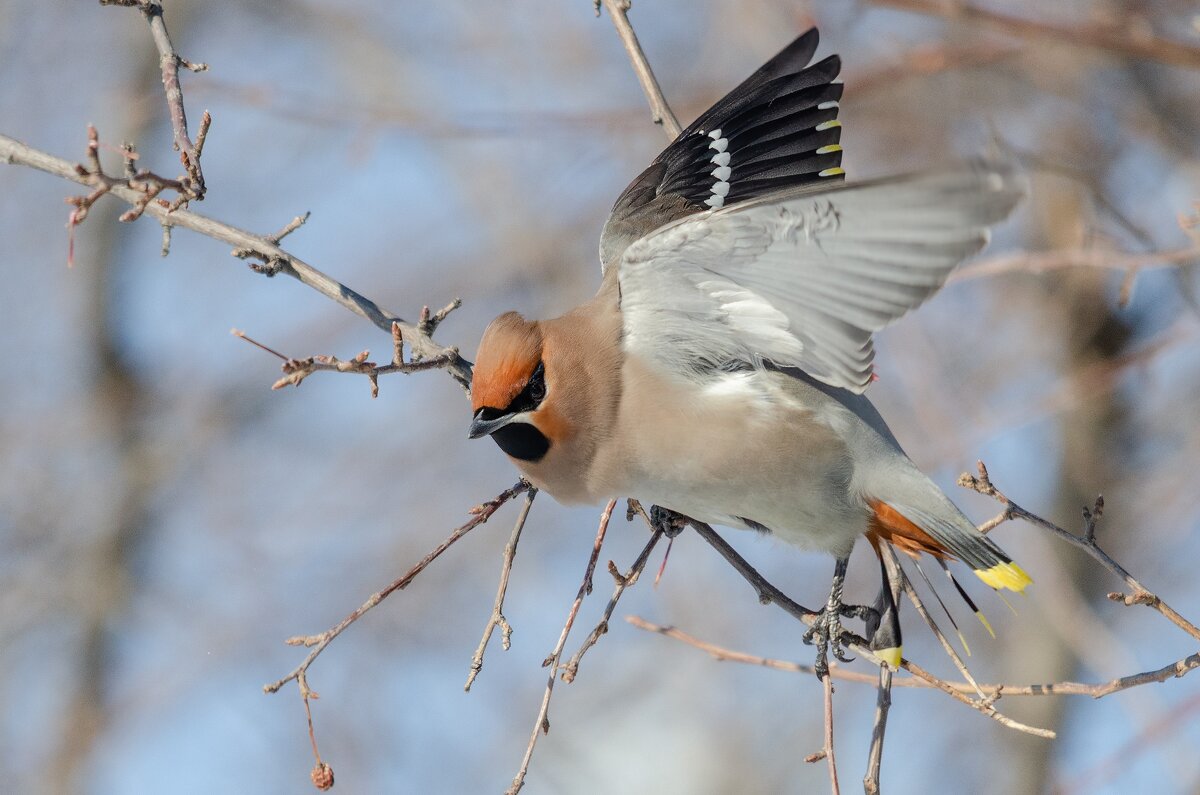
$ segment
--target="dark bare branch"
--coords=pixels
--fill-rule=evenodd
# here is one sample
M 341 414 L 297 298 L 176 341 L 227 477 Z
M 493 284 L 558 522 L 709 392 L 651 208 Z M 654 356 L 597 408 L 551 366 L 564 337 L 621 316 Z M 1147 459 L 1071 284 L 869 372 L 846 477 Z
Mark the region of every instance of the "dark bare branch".
M 1124 581 L 1131 591 L 1128 595 L 1117 593 L 1110 594 L 1108 598 L 1123 602 L 1128 606 L 1139 604 L 1148 606 L 1160 613 L 1179 628 L 1196 640 L 1200 640 L 1200 628 L 1187 620 L 1157 595 L 1145 587 L 1101 548 L 1095 540 L 1095 527 L 1103 508 L 1103 499 L 1099 496 L 1093 509 L 1083 508 L 1084 530 L 1082 536 L 1072 533 L 1042 517 L 1028 511 L 1014 502 L 993 485 L 984 462 L 978 461 L 978 477 L 965 473 L 958 480 L 959 485 L 993 498 L 1005 506 L 1002 515 L 1008 518 L 1019 518 L 1051 532 L 1055 537 L 1085 552 L 1115 576 Z
M 451 348 L 441 346 L 414 324 L 407 323 L 403 319 L 263 237 L 185 209 L 173 210 L 151 201 L 143 210 L 164 225 L 185 228 L 240 249 L 248 249 L 265 261 L 275 260 L 280 263 L 279 272 L 288 275 L 376 325 L 391 336 L 393 323 L 399 324 L 415 358 L 428 359 L 444 357 L 450 361 L 445 368 L 465 390 L 470 389 L 471 365 Z M 4 135 L 0 135 L 0 162 L 28 166 L 85 185 L 93 185 L 88 173 L 80 174 L 75 164 L 32 148 Z M 146 194 L 122 184 L 115 184 L 104 192 L 136 207 Z

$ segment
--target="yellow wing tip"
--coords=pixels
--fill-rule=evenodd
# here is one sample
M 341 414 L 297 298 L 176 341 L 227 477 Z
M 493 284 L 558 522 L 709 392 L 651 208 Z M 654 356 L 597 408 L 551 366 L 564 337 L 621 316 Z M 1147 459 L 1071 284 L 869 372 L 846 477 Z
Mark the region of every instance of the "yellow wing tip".
M 902 646 L 898 646 L 889 648 L 873 650 L 874 655 L 887 664 L 894 670 L 899 670 L 902 658 Z
M 976 575 L 989 586 L 995 589 L 1007 589 L 1017 592 L 1022 592 L 1033 580 L 1015 563 L 999 563 L 988 569 L 979 569 L 975 570 Z

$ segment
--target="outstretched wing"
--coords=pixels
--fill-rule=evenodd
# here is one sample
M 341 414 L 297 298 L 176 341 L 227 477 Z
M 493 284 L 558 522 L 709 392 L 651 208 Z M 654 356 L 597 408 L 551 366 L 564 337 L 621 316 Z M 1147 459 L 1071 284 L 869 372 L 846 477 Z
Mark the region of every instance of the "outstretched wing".
M 619 274 L 626 349 L 679 373 L 702 378 L 714 371 L 759 366 L 765 361 L 781 367 L 797 367 L 824 383 L 860 394 L 870 382 L 873 356 L 872 334 L 934 295 L 957 264 L 986 245 L 989 227 L 1007 216 L 1024 192 L 1024 180 L 1007 165 L 976 163 L 923 174 L 832 187 L 827 190 L 805 187 L 685 218 L 629 245 L 620 261 Z
M 745 201 L 779 190 L 842 177 L 838 106 L 843 86 L 832 82 L 840 72 L 840 59 L 833 55 L 806 69 L 819 43 L 815 27 L 799 37 L 686 128 L 618 198 L 602 233 L 600 252 L 604 268 L 614 264 L 631 243 L 668 223 L 688 215 Z

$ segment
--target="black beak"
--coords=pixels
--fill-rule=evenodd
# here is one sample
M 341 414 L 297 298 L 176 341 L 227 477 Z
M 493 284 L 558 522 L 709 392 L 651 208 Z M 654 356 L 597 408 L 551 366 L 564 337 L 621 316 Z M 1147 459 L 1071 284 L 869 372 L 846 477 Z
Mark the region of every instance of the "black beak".
M 485 407 L 476 412 L 469 428 L 469 439 L 475 439 L 489 435 L 511 423 L 515 419 L 515 414 L 507 414 L 496 417 L 489 418 L 484 415 L 496 413 L 494 409 L 489 409 Z

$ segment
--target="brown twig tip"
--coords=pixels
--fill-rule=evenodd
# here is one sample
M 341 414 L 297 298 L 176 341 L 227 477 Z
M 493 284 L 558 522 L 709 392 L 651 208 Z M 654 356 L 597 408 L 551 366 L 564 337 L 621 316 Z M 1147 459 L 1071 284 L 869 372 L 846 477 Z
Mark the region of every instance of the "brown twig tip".
M 1082 511 L 1084 526 L 1084 537 L 1087 542 L 1094 544 L 1097 525 L 1103 514 L 1104 506 L 1103 495 L 1098 495 L 1096 501 L 1091 509 L 1085 506 Z
M 282 354 L 250 337 L 244 331 L 234 328 L 229 332 L 233 335 L 284 361 L 285 368 L 291 360 Z
M 99 156 L 101 145 L 96 127 L 89 124 L 87 129 L 88 139 L 85 152 L 88 165 L 76 164 L 73 169 L 81 182 L 94 188 L 88 195 L 67 197 L 65 201 L 75 207 L 68 219 L 69 241 L 69 264 L 73 263 L 73 228 L 86 219 L 92 205 L 103 196 L 122 187 L 134 192 L 135 197 L 126 199 L 134 206 L 119 217 L 121 222 L 132 222 L 141 217 L 153 201 L 171 213 L 185 205 L 190 200 L 199 197 L 186 175 L 176 179 L 166 178 L 147 170 L 137 171 L 133 163 L 139 158 L 131 144 L 125 143 L 120 148 L 108 147 L 122 154 L 123 176 L 119 178 L 105 172 Z M 171 203 L 157 197 L 167 190 L 173 191 L 178 195 Z M 169 248 L 169 239 L 164 243 L 163 252 Z M 161 220 L 165 227 L 168 222 Z
M 206 109 L 202 115 L 194 146 L 195 155 L 198 159 L 202 155 L 203 149 L 212 120 L 210 112 Z M 207 69 L 207 65 L 203 66 Z
M 391 331 L 393 343 L 393 352 L 392 365 L 398 367 L 404 364 L 403 339 L 403 330 L 401 324 L 397 321 L 392 321 Z
M 332 768 L 326 763 L 322 761 L 316 763 L 313 768 L 310 775 L 313 785 L 322 791 L 331 789 L 334 785 L 334 776 Z
M 1103 549 L 1095 540 L 1095 525 L 1104 512 L 1104 500 L 1100 495 L 1091 510 L 1084 508 L 1084 526 L 1081 533 L 1073 533 L 1054 523 L 1021 507 L 995 487 L 988 478 L 986 467 L 979 461 L 980 479 L 965 485 L 1005 504 L 1005 512 L 1009 517 L 1021 519 L 1047 531 L 1060 540 L 1085 552 L 1104 568 L 1127 585 L 1133 591 L 1131 596 L 1120 596 L 1119 600 L 1128 605 L 1146 605 L 1157 611 L 1180 629 L 1196 640 L 1200 640 L 1200 628 L 1186 619 L 1156 594 L 1145 587 Z
M 457 358 L 457 348 L 448 348 L 440 355 L 418 362 L 402 362 L 399 346 L 402 342 L 398 323 L 393 323 L 393 332 L 397 341 L 392 363 L 381 366 L 368 360 L 370 350 L 364 350 L 347 361 L 329 354 L 316 354 L 303 358 L 289 357 L 255 340 L 236 328 L 230 333 L 283 360 L 281 367 L 284 375 L 272 384 L 271 390 L 279 390 L 289 386 L 298 387 L 307 378 L 317 372 L 335 372 L 361 374 L 367 377 L 370 385 L 372 398 L 378 397 L 378 375 L 393 372 L 408 373 L 451 366 Z
M 253 259 L 258 261 L 247 263 L 251 270 L 269 277 L 273 277 L 290 266 L 290 259 L 276 248 L 284 238 L 305 224 L 311 216 L 311 212 L 307 211 L 302 215 L 296 216 L 278 231 L 259 239 L 260 246 L 242 246 L 232 249 L 231 255 L 240 259 Z
M 502 648 L 506 651 L 510 649 L 513 629 L 503 613 L 504 602 L 514 559 L 522 532 L 537 492 L 536 488 L 526 484 L 526 499 L 504 550 L 500 580 L 491 615 L 484 629 L 481 640 L 472 658 L 464 690 L 468 692 L 483 667 L 484 655 L 489 641 L 495 629 L 500 627 Z

